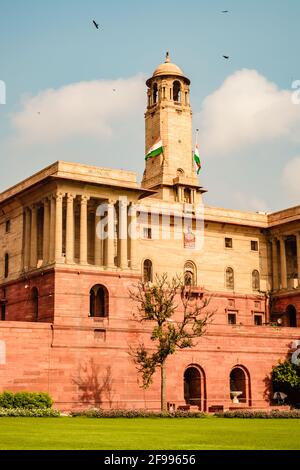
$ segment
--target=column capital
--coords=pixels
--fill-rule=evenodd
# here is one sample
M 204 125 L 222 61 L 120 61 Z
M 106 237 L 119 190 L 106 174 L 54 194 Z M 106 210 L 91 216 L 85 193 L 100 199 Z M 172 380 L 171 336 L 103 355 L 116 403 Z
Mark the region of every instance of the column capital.
M 81 195 L 80 198 L 80 203 L 83 204 L 88 204 L 86 203 L 90 200 L 90 196 L 85 195 Z
M 109 199 L 111 198 L 107 199 L 106 203 L 111 206 L 114 206 L 116 203 L 117 202 L 116 199 Z
M 71 202 L 76 198 L 76 194 L 70 193 L 66 193 L 67 197 L 67 202 Z
M 119 207 L 122 208 L 126 208 L 128 207 L 128 203 L 127 199 L 125 200 L 121 199 L 117 202 L 119 203 Z
M 57 200 L 61 201 L 65 195 L 66 194 L 62 192 L 58 192 L 54 194 L 53 197 Z

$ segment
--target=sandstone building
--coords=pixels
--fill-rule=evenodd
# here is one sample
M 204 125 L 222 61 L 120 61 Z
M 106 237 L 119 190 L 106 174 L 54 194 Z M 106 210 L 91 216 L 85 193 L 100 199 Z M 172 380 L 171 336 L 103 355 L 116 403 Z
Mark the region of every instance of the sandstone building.
M 136 369 L 128 353 L 129 346 L 137 342 L 140 336 L 151 331 L 151 326 L 138 324 L 133 317 L 133 306 L 129 299 L 128 288 L 142 279 L 153 280 L 154 273 L 182 274 L 196 295 L 203 292 L 213 295 L 211 305 L 217 312 L 206 334 L 192 350 L 181 351 L 167 360 L 167 399 L 176 406 L 195 405 L 204 411 L 215 405 L 245 407 L 264 408 L 272 405 L 272 393 L 268 379 L 272 366 L 289 354 L 300 333 L 300 206 L 269 214 L 236 211 L 202 205 L 205 191 L 199 184 L 192 159 L 192 115 L 190 103 L 190 81 L 167 55 L 165 63 L 159 65 L 147 82 L 147 107 L 145 117 L 145 153 L 161 138 L 164 152 L 146 160 L 142 183 L 138 184 L 135 173 L 59 161 L 0 194 L 0 390 L 32 390 L 49 392 L 58 408 L 69 409 L 96 404 L 103 407 L 158 409 L 160 405 L 160 382 L 157 374 L 153 385 L 146 392 L 139 387 Z M 232 389 L 241 391 L 238 405 Z

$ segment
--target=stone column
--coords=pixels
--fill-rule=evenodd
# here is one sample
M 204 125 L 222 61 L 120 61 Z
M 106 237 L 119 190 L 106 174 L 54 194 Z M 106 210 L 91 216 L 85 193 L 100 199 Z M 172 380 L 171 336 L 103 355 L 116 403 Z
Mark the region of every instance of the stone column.
M 56 200 L 55 219 L 55 261 L 58 262 L 62 262 L 62 203 L 64 195 L 61 193 L 59 193 L 55 196 Z
M 37 207 L 33 204 L 31 207 L 31 223 L 30 254 L 30 265 L 33 269 L 37 267 Z
M 272 246 L 272 271 L 273 277 L 272 275 L 273 283 L 272 281 L 273 290 L 277 290 L 279 288 L 278 277 L 278 264 L 277 245 L 277 240 L 276 238 L 272 238 L 271 242 Z
M 67 193 L 67 199 L 66 222 L 66 264 L 70 264 L 74 262 L 74 200 L 75 196 L 71 193 Z
M 130 268 L 134 270 L 137 269 L 137 213 L 136 204 L 132 203 L 131 202 L 130 209 L 130 231 L 129 235 L 130 239 L 129 244 L 130 242 Z
M 49 197 L 50 215 L 50 226 L 49 231 L 50 235 L 49 246 L 49 262 L 52 263 L 55 261 L 55 204 L 56 206 L 55 198 L 52 196 Z
M 87 264 L 87 229 L 88 225 L 87 216 L 87 205 L 89 198 L 88 196 L 83 195 L 81 196 L 80 205 L 80 264 Z
M 25 221 L 24 242 L 24 269 L 27 271 L 29 269 L 30 263 L 30 248 L 31 238 L 30 234 L 31 228 L 31 213 L 29 208 L 27 207 L 25 210 Z
M 297 252 L 297 269 L 298 275 L 297 273 L 298 279 L 298 288 L 300 285 L 300 232 L 297 232 L 296 234 Z
M 107 262 L 106 265 L 108 269 L 114 268 L 115 264 L 114 263 L 115 246 L 114 248 L 115 236 L 115 211 L 114 207 L 115 201 L 109 200 L 107 204 L 107 231 L 106 250 L 107 248 L 106 258 Z
M 181 188 L 178 184 L 177 189 L 177 194 L 178 202 L 181 202 Z
M 43 265 L 46 265 L 49 261 L 49 257 L 50 229 L 50 202 L 48 198 L 47 197 L 44 201 L 44 216 L 43 237 Z
M 95 216 L 95 251 L 94 255 L 95 263 L 96 266 L 102 266 L 103 264 L 103 254 L 102 256 L 103 250 L 103 241 L 101 237 L 102 229 L 97 231 L 98 224 L 100 224 L 101 220 L 101 216 L 97 216 L 97 209 L 96 207 Z
M 127 242 L 128 244 L 127 235 L 128 226 L 127 219 L 127 201 L 120 200 L 119 203 L 119 231 L 118 229 L 119 242 L 118 246 L 120 251 L 119 254 L 119 261 L 121 269 L 128 269 L 128 257 Z
M 280 253 L 281 273 L 281 287 L 282 289 L 286 289 L 287 287 L 287 265 L 286 258 L 285 241 L 285 237 L 281 236 L 283 237 L 280 237 Z

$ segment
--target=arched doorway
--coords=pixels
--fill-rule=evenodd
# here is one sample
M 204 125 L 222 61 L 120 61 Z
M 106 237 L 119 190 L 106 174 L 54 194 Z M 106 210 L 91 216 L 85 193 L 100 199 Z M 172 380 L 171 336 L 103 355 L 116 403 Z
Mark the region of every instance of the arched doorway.
M 90 317 L 107 317 L 109 312 L 108 313 L 109 301 L 109 296 L 108 291 L 106 287 L 98 284 L 92 287 L 90 291 Z
M 291 327 L 297 327 L 297 316 L 296 307 L 295 309 L 294 305 L 289 305 L 286 310 L 288 322 L 288 326 Z
M 184 375 L 184 399 L 187 404 L 194 406 L 198 406 L 200 411 L 206 411 L 206 384 L 204 371 L 198 366 L 192 365 L 185 370 Z
M 244 403 L 251 407 L 251 396 L 250 377 L 249 373 L 245 367 L 241 366 L 236 366 L 231 370 L 230 377 L 230 396 L 231 400 L 235 400 L 234 403 Z M 236 394 L 233 393 L 236 392 Z

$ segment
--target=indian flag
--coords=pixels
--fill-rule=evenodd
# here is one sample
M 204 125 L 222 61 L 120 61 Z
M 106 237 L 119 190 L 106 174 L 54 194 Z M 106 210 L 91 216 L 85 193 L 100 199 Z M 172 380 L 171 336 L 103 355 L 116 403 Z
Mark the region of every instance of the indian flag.
M 160 137 L 149 150 L 145 158 L 146 161 L 149 158 L 154 157 L 160 155 L 163 151 L 162 141 Z
M 198 176 L 199 173 L 201 168 L 201 164 L 199 154 L 198 144 L 195 145 L 194 156 L 194 157 L 195 168 Z

